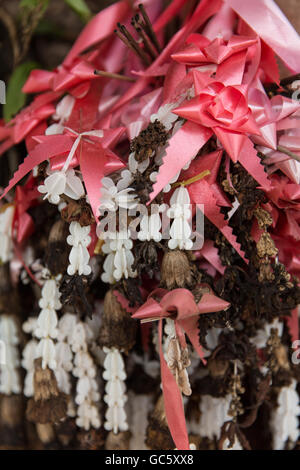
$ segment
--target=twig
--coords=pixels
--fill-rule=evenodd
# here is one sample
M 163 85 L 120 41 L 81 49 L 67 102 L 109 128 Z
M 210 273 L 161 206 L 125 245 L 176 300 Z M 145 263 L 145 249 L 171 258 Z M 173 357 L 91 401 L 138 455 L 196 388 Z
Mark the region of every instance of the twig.
M 116 73 L 109 72 L 100 70 L 95 70 L 94 73 L 96 75 L 109 78 L 121 80 L 131 82 L 135 82 L 136 80 L 132 77 L 127 76 Z
M 18 58 L 19 57 L 21 53 L 20 46 L 18 39 L 18 33 L 16 25 L 14 20 L 4 8 L 0 6 L 0 17 L 7 30 L 8 31 L 12 46 L 13 52 L 14 62 L 14 66 L 16 65 Z
M 139 8 L 140 10 L 142 15 L 145 22 L 145 28 L 146 32 L 153 43 L 154 44 L 157 51 L 159 53 L 161 52 L 161 48 L 154 31 L 150 20 L 142 3 L 141 5 L 140 3 Z
M 295 160 L 299 162 L 300 162 L 300 156 L 290 151 L 286 148 L 280 145 L 278 145 L 277 148 L 278 151 L 285 154 L 289 156 Z

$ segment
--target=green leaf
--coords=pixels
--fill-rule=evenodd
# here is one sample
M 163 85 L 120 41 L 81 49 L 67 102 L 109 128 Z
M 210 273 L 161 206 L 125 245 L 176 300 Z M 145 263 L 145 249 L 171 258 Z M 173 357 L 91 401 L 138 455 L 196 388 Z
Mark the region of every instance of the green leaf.
M 28 61 L 16 67 L 8 83 L 6 95 L 6 102 L 3 106 L 3 115 L 6 122 L 8 122 L 25 104 L 27 95 L 22 92 L 22 88 L 31 71 L 39 66 L 36 62 Z
M 92 13 L 86 3 L 85 0 L 65 0 L 65 3 L 69 5 L 69 7 L 73 9 L 74 12 L 78 14 L 81 19 L 85 22 L 89 21 L 92 15 Z

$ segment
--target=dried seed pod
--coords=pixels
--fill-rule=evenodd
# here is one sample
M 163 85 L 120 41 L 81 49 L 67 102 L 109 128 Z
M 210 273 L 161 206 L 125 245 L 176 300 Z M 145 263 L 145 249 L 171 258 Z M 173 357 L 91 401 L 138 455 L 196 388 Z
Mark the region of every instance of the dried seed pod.
M 188 287 L 192 286 L 193 282 L 191 267 L 187 256 L 184 251 L 176 250 L 165 253 L 162 261 L 161 272 L 161 285 L 169 290 L 177 288 L 181 288 Z
M 26 414 L 28 420 L 31 421 L 42 424 L 51 423 L 57 423 L 66 417 L 67 407 L 67 399 L 66 395 L 58 390 L 57 382 L 53 371 L 48 368 L 43 369 L 41 364 L 42 362 L 40 358 L 35 361 L 34 386 L 34 398 L 29 400 L 27 407 Z
M 69 249 L 66 240 L 68 233 L 68 224 L 61 219 L 55 222 L 51 229 L 49 236 L 45 259 L 45 263 L 52 275 L 57 275 L 66 271 L 68 264 L 68 259 Z
M 165 412 L 164 401 L 162 394 L 158 400 L 153 411 L 149 417 L 149 423 L 147 427 L 146 434 L 146 440 L 145 442 L 148 447 L 153 450 L 174 450 L 175 446 L 174 442 L 170 433 L 166 418 Z
M 105 445 L 105 449 L 108 450 L 128 450 L 129 448 L 129 443 L 131 434 L 129 431 L 121 432 L 117 433 L 119 434 L 114 434 L 113 431 L 110 431 L 106 439 Z
M 109 348 L 115 347 L 127 351 L 131 349 L 135 343 L 137 324 L 137 322 L 131 318 L 130 314 L 121 306 L 116 297 L 112 289 L 105 294 L 104 305 L 104 311 L 102 323 L 99 335 L 99 343 L 101 347 L 105 346 Z
M 19 395 L 2 395 L 0 399 L 0 450 L 12 450 L 25 449 L 24 427 L 24 403 L 23 396 Z

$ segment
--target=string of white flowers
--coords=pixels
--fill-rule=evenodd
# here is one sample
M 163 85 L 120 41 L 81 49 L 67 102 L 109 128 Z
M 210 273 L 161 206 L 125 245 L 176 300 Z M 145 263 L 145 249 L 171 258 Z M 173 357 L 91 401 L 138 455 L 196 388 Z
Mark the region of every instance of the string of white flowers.
M 57 366 L 55 372 L 58 388 L 63 392 L 70 395 L 71 387 L 70 373 L 73 368 L 73 354 L 70 345 L 68 341 L 72 334 L 73 328 L 73 316 L 75 321 L 75 315 L 66 313 L 59 319 L 58 326 L 58 330 L 57 341 L 55 347 Z
M 9 205 L 0 212 L 0 260 L 2 263 L 6 263 L 12 259 L 13 255 L 12 229 L 12 224 L 14 213 L 14 205 Z
M 57 339 L 58 330 L 57 328 L 58 320 L 56 312 L 62 306 L 59 299 L 61 295 L 58 288 L 58 282 L 62 275 L 56 277 L 58 278 L 46 279 L 42 288 L 41 297 L 39 304 L 41 311 L 37 319 L 36 326 L 34 332 L 34 336 L 40 339 L 36 351 L 36 358 L 42 358 L 42 368 L 50 367 L 50 369 L 55 370 L 57 365 L 56 356 L 55 345 L 53 340 Z
M 10 316 L 4 314 L 0 316 L 0 393 L 6 395 L 17 394 L 21 392 L 21 388 L 19 371 L 18 369 L 20 365 L 19 353 L 18 349 L 19 341 L 17 326 L 14 319 Z
M 103 266 L 103 272 L 101 276 L 102 281 L 108 283 L 113 283 L 120 280 L 123 276 L 126 279 L 136 277 L 137 273 L 132 268 L 134 261 L 134 257 L 132 252 L 133 242 L 130 238 L 129 232 L 127 229 L 119 232 L 106 232 L 105 234 L 106 238 L 102 248 L 103 253 L 107 254 Z
M 100 398 L 99 388 L 97 380 L 97 368 L 92 357 L 89 352 L 88 345 L 86 327 L 84 323 L 76 320 L 74 315 L 75 322 L 74 326 L 70 329 L 70 333 L 68 336 L 68 340 L 74 355 L 72 374 L 77 378 L 75 402 L 77 406 L 77 413 L 76 424 L 87 431 L 92 427 L 96 429 L 100 428 L 101 422 L 97 403 Z
M 193 241 L 191 240 L 192 230 L 190 222 L 191 214 L 189 191 L 183 186 L 176 188 L 170 199 L 170 207 L 167 212 L 168 218 L 174 219 L 170 228 L 170 239 L 167 246 L 171 249 L 190 250 L 193 245 Z
M 82 227 L 78 222 L 72 221 L 69 227 L 70 234 L 67 238 L 67 243 L 72 247 L 69 256 L 69 261 L 70 263 L 67 270 L 68 274 L 73 276 L 77 271 L 79 275 L 89 275 L 91 272 L 91 268 L 88 263 L 89 263 L 90 256 L 87 248 L 91 241 L 91 237 L 89 236 L 90 230 L 90 226 L 86 226 Z
M 124 362 L 120 351 L 116 348 L 110 348 L 104 347 L 103 349 L 106 354 L 104 362 L 104 368 L 103 377 L 107 382 L 105 389 L 104 401 L 108 406 L 105 416 L 104 428 L 109 431 L 113 431 L 116 435 L 120 431 L 126 431 L 128 428 L 126 413 L 124 407 L 127 400 L 126 391 L 126 387 L 124 382 L 126 378 L 126 374 L 124 366 Z
M 232 397 L 230 393 L 223 397 L 214 397 L 210 395 L 201 395 L 199 407 L 200 412 L 201 412 L 199 421 L 191 420 L 189 424 L 189 431 L 193 433 L 198 434 L 202 437 L 206 437 L 210 439 L 220 439 L 221 428 L 226 421 L 231 421 L 232 417 L 228 413 Z
M 285 386 L 281 388 L 277 398 L 277 408 L 272 410 L 270 423 L 273 437 L 273 444 L 272 446 L 274 450 L 283 450 L 288 440 L 292 445 L 297 441 L 299 436 L 298 417 L 300 414 L 299 397 L 296 390 L 297 382 L 293 379 L 291 384 L 289 386 Z

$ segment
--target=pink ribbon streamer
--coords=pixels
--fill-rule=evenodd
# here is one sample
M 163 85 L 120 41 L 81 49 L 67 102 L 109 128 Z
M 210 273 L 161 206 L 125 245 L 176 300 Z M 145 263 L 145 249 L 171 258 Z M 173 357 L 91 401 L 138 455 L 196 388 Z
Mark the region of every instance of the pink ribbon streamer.
M 251 0 L 251 2 L 238 0 L 224 0 L 224 2 L 234 10 L 275 52 L 293 73 L 298 73 L 300 70 L 300 58 L 299 54 L 300 46 L 300 38 L 298 34 L 289 22 L 280 9 L 273 0 Z
M 220 311 L 228 308 L 230 304 L 227 302 L 209 293 L 205 293 L 198 304 L 196 304 L 192 293 L 186 289 L 176 289 L 169 292 L 162 289 L 158 289 L 153 292 L 144 305 L 137 310 L 132 316 L 133 318 L 150 321 L 159 318 L 159 331 L 160 353 L 161 375 L 166 416 L 172 437 L 176 445 L 179 450 L 189 450 L 189 442 L 186 427 L 182 397 L 176 381 L 165 360 L 162 348 L 162 320 L 169 317 L 173 318 L 175 323 L 175 330 L 182 347 L 186 347 L 185 333 L 188 337 L 204 363 L 202 348 L 199 343 L 197 323 L 199 314 Z M 152 296 L 159 296 L 161 301 L 156 301 Z

